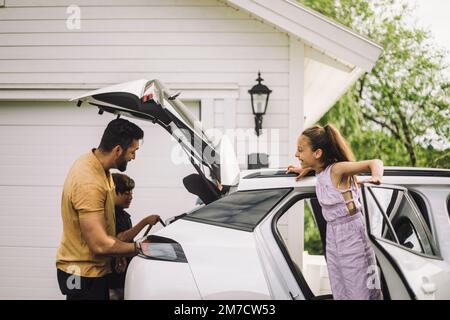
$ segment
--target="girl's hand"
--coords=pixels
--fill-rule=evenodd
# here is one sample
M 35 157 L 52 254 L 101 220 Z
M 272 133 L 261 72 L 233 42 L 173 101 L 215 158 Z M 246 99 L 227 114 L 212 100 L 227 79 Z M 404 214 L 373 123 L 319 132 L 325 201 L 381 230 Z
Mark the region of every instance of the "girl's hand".
M 377 185 L 381 184 L 381 178 L 376 176 L 373 176 L 371 177 L 358 182 L 358 184 L 371 183 Z
M 289 165 L 287 169 L 286 174 L 289 173 L 297 173 L 298 175 L 295 179 L 295 181 L 298 181 L 311 171 L 313 171 L 313 169 L 309 167 L 305 168 L 300 167 L 302 166 L 297 166 Z

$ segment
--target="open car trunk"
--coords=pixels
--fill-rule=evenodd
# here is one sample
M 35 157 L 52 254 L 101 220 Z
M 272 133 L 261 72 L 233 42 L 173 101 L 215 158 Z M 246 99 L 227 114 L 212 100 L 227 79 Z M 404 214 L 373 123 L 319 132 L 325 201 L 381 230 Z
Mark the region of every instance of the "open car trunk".
M 78 101 L 77 105 L 81 106 L 83 102 L 98 107 L 100 115 L 107 112 L 122 116 L 135 118 L 156 123 L 165 129 L 168 133 L 172 135 L 185 151 L 198 174 L 198 179 L 184 179 L 185 185 L 190 192 L 207 194 L 206 199 L 211 202 L 219 198 L 221 193 L 227 192 L 229 186 L 236 186 L 239 181 L 239 167 L 231 143 L 224 135 L 217 145 L 213 145 L 212 141 L 203 130 L 200 122 L 194 118 L 182 101 L 178 99 L 179 93 L 173 94 L 163 83 L 156 79 L 152 80 L 141 79 L 99 89 L 73 99 Z

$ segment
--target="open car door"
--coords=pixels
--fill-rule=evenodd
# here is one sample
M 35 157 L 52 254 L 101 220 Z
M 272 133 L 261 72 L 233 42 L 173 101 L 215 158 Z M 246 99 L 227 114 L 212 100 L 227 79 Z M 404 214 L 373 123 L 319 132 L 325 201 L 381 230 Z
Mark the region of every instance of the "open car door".
M 414 201 L 406 189 L 400 186 L 384 185 L 363 185 L 362 189 L 363 207 L 369 242 L 374 250 L 382 273 L 385 279 L 388 292 L 391 299 L 450 299 L 450 273 L 449 265 L 441 258 L 439 250 L 423 218 Z
M 200 176 L 204 183 L 204 187 L 210 190 L 210 193 L 218 197 L 220 192 L 218 185 L 224 187 L 237 185 L 239 181 L 239 168 L 234 151 L 229 141 L 225 135 L 218 144 L 213 145 L 212 141 L 202 129 L 201 123 L 191 114 L 186 106 L 177 98 L 180 93 L 174 94 L 159 80 L 152 80 L 142 79 L 103 88 L 72 99 L 78 101 L 78 107 L 84 102 L 99 108 L 99 115 L 106 111 L 121 116 L 132 117 L 158 124 L 173 136 L 186 152 L 191 162 Z

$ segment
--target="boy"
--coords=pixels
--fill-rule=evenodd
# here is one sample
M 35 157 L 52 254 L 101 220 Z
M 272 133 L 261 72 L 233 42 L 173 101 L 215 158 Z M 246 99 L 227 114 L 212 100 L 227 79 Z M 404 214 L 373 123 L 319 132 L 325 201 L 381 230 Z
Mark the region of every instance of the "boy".
M 133 198 L 132 193 L 135 185 L 134 180 L 124 174 L 117 173 L 113 173 L 112 176 L 116 187 L 115 188 L 116 195 L 115 204 L 116 230 L 117 238 L 124 242 L 132 242 L 139 232 L 147 225 L 153 225 L 157 223 L 160 215 L 150 215 L 140 221 L 137 225 L 133 227 L 130 215 L 124 209 L 129 208 L 130 205 Z M 118 258 L 112 260 L 112 272 L 109 279 L 110 299 L 113 300 L 124 300 L 124 292 L 125 276 L 128 264 L 132 260 L 129 258 Z

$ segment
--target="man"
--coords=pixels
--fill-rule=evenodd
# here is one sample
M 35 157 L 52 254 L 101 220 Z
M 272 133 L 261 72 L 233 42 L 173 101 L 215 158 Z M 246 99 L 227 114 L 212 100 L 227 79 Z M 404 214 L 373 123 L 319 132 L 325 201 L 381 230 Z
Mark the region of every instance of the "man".
M 109 299 L 107 276 L 111 271 L 111 256 L 134 256 L 140 249 L 137 244 L 123 242 L 115 237 L 115 215 L 114 210 L 115 188 L 109 169 L 116 168 L 121 171 L 125 171 L 128 162 L 135 159 L 135 154 L 139 147 L 139 140 L 143 138 L 143 131 L 136 125 L 127 120 L 118 118 L 110 122 L 104 132 L 99 147 L 82 156 L 74 163 L 67 176 L 64 184 L 61 203 L 61 210 L 63 225 L 63 233 L 56 260 L 58 282 L 62 293 L 70 300 L 83 299 L 100 299 L 105 300 Z
M 116 197 L 115 200 L 115 214 L 117 238 L 126 242 L 132 242 L 145 226 L 149 225 L 151 226 L 157 223 L 160 218 L 160 215 L 149 215 L 143 219 L 133 227 L 129 212 L 128 214 L 124 209 L 129 208 L 133 197 L 133 190 L 135 186 L 134 180 L 125 174 L 117 173 L 113 173 L 112 176 L 115 186 Z M 113 259 L 111 266 L 112 272 L 109 278 L 109 285 L 110 299 L 115 300 L 124 300 L 124 293 L 125 275 L 130 259 L 119 258 L 117 259 Z

